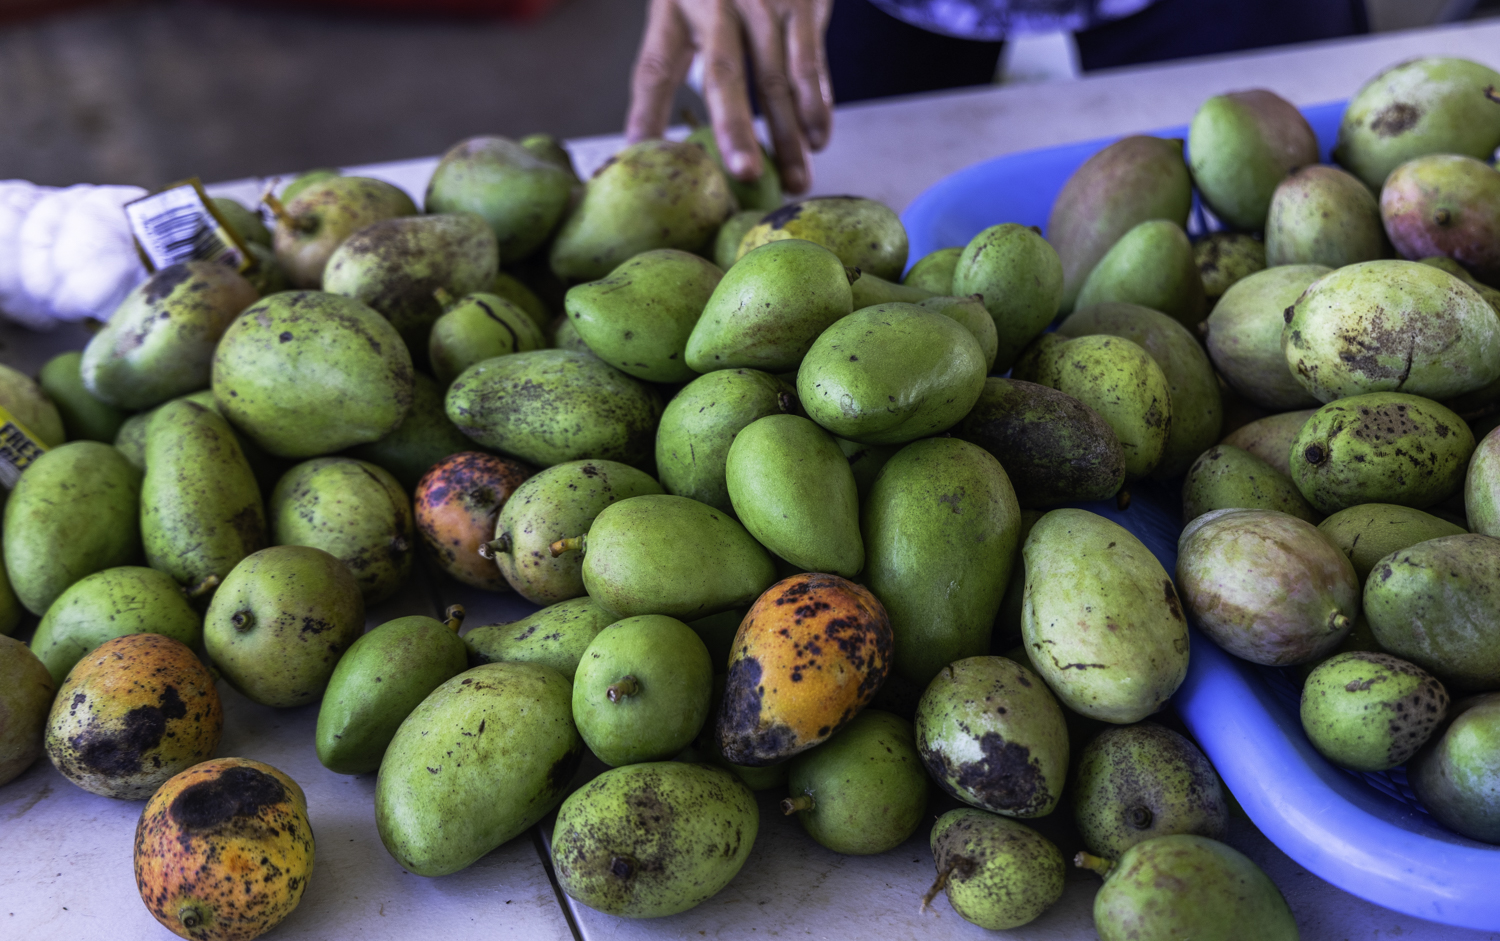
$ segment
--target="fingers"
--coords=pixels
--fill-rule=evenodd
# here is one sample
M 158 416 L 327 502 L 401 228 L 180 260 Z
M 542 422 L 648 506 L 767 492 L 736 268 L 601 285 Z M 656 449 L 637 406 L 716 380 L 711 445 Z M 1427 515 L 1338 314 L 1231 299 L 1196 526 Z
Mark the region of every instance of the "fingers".
M 696 24 L 704 53 L 704 99 L 725 166 L 734 177 L 746 180 L 757 178 L 762 171 L 760 151 L 755 136 L 745 71 L 745 58 L 738 16 L 727 1 L 712 4 L 712 9 L 705 11 L 705 20 Z
M 631 143 L 661 136 L 668 125 L 675 92 L 683 81 L 691 64 L 694 48 L 688 22 L 684 21 L 674 0 L 651 0 L 646 27 L 631 76 L 631 98 L 626 124 L 626 138 Z
M 787 52 L 784 25 L 779 14 L 772 11 L 764 0 L 741 0 L 739 5 L 750 43 L 757 87 L 781 174 L 783 188 L 792 193 L 804 192 L 810 184 L 810 176 L 801 124 L 787 69 Z
M 811 3 L 795 4 L 792 8 L 786 24 L 789 75 L 803 132 L 813 152 L 821 151 L 827 144 L 831 134 L 833 99 L 826 54 L 825 37 L 832 5 L 826 0 L 815 0 Z

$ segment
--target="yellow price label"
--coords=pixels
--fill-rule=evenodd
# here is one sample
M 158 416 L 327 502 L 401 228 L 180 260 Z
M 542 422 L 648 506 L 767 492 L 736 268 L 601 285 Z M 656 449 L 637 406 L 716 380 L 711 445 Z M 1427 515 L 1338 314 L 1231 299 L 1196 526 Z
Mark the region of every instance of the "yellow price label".
M 13 488 L 24 470 L 49 450 L 40 438 L 4 408 L 0 406 L 0 483 L 8 489 Z

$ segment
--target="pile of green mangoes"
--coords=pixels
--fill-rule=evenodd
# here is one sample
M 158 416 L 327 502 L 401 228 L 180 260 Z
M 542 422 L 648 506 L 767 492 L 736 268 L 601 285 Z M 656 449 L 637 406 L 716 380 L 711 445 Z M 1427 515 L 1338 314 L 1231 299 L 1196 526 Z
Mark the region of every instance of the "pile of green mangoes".
M 21 474 L 5 506 L 0 634 L 38 615 L 29 646 L 0 636 L 0 783 L 45 753 L 80 788 L 146 803 L 135 845 L 136 878 L 151 914 L 184 938 L 254 938 L 295 908 L 312 870 L 313 842 L 301 788 L 275 768 L 244 758 L 214 759 L 224 717 L 215 677 L 263 706 L 319 706 L 315 750 L 331 772 L 378 775 L 373 812 L 384 846 L 409 872 L 436 877 L 462 869 L 557 811 L 551 862 L 567 894 L 602 912 L 648 918 L 689 910 L 728 885 L 748 858 L 761 822 L 753 790 L 777 790 L 810 838 L 841 854 L 885 853 L 930 822 L 936 881 L 910 887 L 914 905 L 945 895 L 961 917 L 995 930 L 1029 923 L 1061 897 L 1066 863 L 1056 843 L 1026 823 L 1069 806 L 1083 850 L 1073 862 L 1106 877 L 1094 907 L 1100 937 L 1297 937 L 1286 901 L 1256 865 L 1225 844 L 1229 803 L 1214 768 L 1185 736 L 1152 721 L 1187 675 L 1189 617 L 1226 650 L 1257 663 L 1301 669 L 1307 735 L 1331 761 L 1369 771 L 1403 764 L 1434 815 L 1465 835 L 1499 841 L 1496 691 L 1500 691 L 1500 437 L 1500 257 L 1499 74 L 1461 60 L 1421 59 L 1376 76 L 1350 103 L 1331 167 L 1296 108 L 1264 90 L 1210 98 L 1194 118 L 1189 142 L 1128 136 L 1080 166 L 1057 198 L 1047 232 L 1007 222 L 908 264 L 907 233 L 887 206 L 852 196 L 784 204 L 772 170 L 751 186 L 728 177 L 709 133 L 628 146 L 585 184 L 554 138 L 473 138 L 443 156 L 419 212 L 404 192 L 377 180 L 317 170 L 266 201 L 274 224 L 227 200 L 218 213 L 250 247 L 241 266 L 191 261 L 155 272 L 81 350 L 47 362 L 37 382 L 0 368 L 0 407 L 45 452 Z M 541 607 L 521 621 L 462 629 L 465 612 L 394 618 L 366 633 L 366 608 L 396 597 L 420 554 L 458 583 L 517 594 Z M 1071 505 L 1112 498 L 1127 515 L 1131 485 L 1181 487 L 1184 522 L 1176 579 L 1126 527 Z M 1227 230 L 1192 243 L 1185 230 L 1195 190 Z M 610 768 L 569 792 L 586 749 Z M 230 891 L 249 871 L 264 888 L 243 904 Z M 1488 694 L 1450 708 L 1448 690 Z

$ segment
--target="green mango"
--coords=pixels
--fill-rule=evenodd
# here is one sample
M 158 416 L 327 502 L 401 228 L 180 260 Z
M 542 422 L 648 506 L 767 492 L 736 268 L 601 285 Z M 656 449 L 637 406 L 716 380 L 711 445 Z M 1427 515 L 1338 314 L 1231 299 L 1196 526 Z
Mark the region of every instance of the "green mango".
M 688 143 L 696 144 L 704 148 L 724 176 L 725 181 L 737 204 L 743 210 L 755 210 L 761 215 L 782 205 L 783 197 L 780 176 L 774 161 L 760 144 L 762 173 L 753 180 L 743 181 L 727 172 L 712 125 L 701 125 L 693 130 L 684 141 Z
M 126 412 L 95 397 L 82 383 L 80 365 L 82 352 L 75 350 L 59 354 L 48 361 L 42 368 L 38 376 L 38 382 L 43 392 L 57 407 L 69 440 L 84 439 L 98 441 L 108 444 L 114 441 L 127 417 Z
M 1376 563 L 1364 585 L 1363 608 L 1376 641 L 1383 650 L 1432 672 L 1452 690 L 1464 692 L 1500 690 L 1500 648 L 1491 641 L 1492 627 L 1500 617 L 1500 540 L 1479 534 L 1461 534 L 1429 540 L 1394 552 Z
M 1060 509 L 1049 512 L 1032 529 L 1022 548 L 1026 577 L 1022 617 L 1023 641 L 1039 672 L 1065 706 L 1090 718 L 1121 724 L 1138 721 L 1159 710 L 1185 678 L 1188 658 L 1187 626 L 1175 587 L 1160 563 L 1131 532 L 1107 519 L 1082 510 Z
M 273 546 L 244 557 L 218 588 L 205 615 L 203 633 L 205 651 L 225 680 L 246 697 L 261 705 L 286 708 L 311 704 L 320 700 L 341 657 L 365 630 L 365 608 L 357 582 L 344 564 L 323 550 L 304 546 Z
M 1006 816 L 1026 818 L 1045 816 L 1056 807 L 1065 784 L 1069 754 L 1067 725 L 1057 699 L 1030 669 L 1004 657 L 980 656 L 960 660 L 942 668 L 923 692 L 915 717 L 916 746 L 931 776 L 945 792 L 963 802 Z
M 1367 772 L 1383 771 L 1405 764 L 1443 723 L 1450 699 L 1442 684 L 1424 670 L 1389 654 L 1370 652 L 1351 652 L 1333 655 L 1312 670 L 1303 685 L 1300 708 L 1300 721 L 1312 745 L 1327 759 L 1340 767 Z
M 376 824 L 383 844 L 400 865 L 419 876 L 441 876 L 462 870 L 502 844 L 526 831 L 557 807 L 582 756 L 583 747 L 570 714 L 570 683 L 555 670 L 537 663 L 491 663 L 472 668 L 447 680 L 417 706 L 398 729 L 382 760 L 375 793 Z
M 545 349 L 498 357 L 475 364 L 458 377 L 448 389 L 445 408 L 449 419 L 462 433 L 485 447 L 508 453 L 543 468 L 588 457 L 638 465 L 650 459 L 662 406 L 658 392 L 591 355 L 554 349 Z
M 798 405 L 793 388 L 770 374 L 752 369 L 726 369 L 710 372 L 692 381 L 667 403 L 655 436 L 655 456 L 658 475 L 665 492 L 694 499 L 725 512 L 734 512 L 726 480 L 726 464 L 730 448 L 738 434 L 756 420 L 773 415 L 795 413 Z
M 505 271 L 499 271 L 496 275 L 489 292 L 503 298 L 526 312 L 540 329 L 547 332 L 552 319 L 552 312 L 532 288 L 515 276 Z
M 584 652 L 597 634 L 618 619 L 588 597 L 582 596 L 553 604 L 515 622 L 481 626 L 469 631 L 463 638 L 471 665 L 494 662 L 526 662 L 543 664 L 556 670 L 572 681 Z
M 260 297 L 292 289 L 290 281 L 271 248 L 252 242 L 247 245 L 249 265 L 241 273 Z
M 1166 220 L 1156 219 L 1140 223 L 1121 236 L 1087 276 L 1076 298 L 1076 310 L 1107 302 L 1124 302 L 1160 310 L 1188 328 L 1196 329 L 1206 313 L 1206 294 L 1191 243 L 1180 225 Z
M 737 262 L 739 244 L 745 234 L 761 220 L 765 214 L 765 210 L 746 210 L 731 215 L 719 228 L 713 245 L 712 260 L 723 271 L 727 271 Z
M 436 292 L 441 289 L 454 298 L 491 289 L 498 270 L 499 258 L 494 231 L 484 219 L 470 211 L 385 219 L 362 228 L 347 238 L 329 258 L 322 279 L 323 291 L 361 301 L 391 321 L 416 360 L 427 352 L 430 330 L 444 312 Z
M 785 239 L 804 239 L 823 246 L 837 255 L 842 264 L 893 282 L 898 281 L 907 262 L 908 236 L 897 214 L 888 207 L 874 200 L 851 196 L 812 197 L 784 205 L 765 215 L 760 222 L 746 233 L 739 246 L 739 257 L 769 242 Z
M 775 568 L 768 554 L 739 523 L 713 508 L 681 496 L 645 495 L 621 500 L 602 508 L 582 539 L 568 539 L 564 552 L 575 548 L 583 551 L 582 577 L 587 592 L 600 606 L 622 618 L 659 613 L 681 619 L 695 619 L 751 603 L 775 581 Z
M 1432 539 L 1465 533 L 1463 529 L 1445 520 L 1413 508 L 1385 503 L 1366 503 L 1349 507 L 1331 515 L 1317 525 L 1324 535 L 1348 555 L 1362 586 L 1377 562 L 1392 553 Z
M 632 497 L 662 493 L 661 485 L 646 473 L 615 461 L 585 460 L 554 465 L 524 480 L 501 508 L 495 526 L 495 541 L 489 545 L 496 564 L 509 585 L 527 600 L 540 605 L 550 605 L 585 594 L 581 560 L 574 554 L 552 555 L 548 548 L 554 541 L 587 532 L 599 513 L 612 503 Z
M 26 468 L 10 493 L 4 509 L 3 557 L 11 587 L 26 609 L 40 616 L 68 587 L 93 573 L 118 566 L 135 564 L 141 555 L 142 475 L 111 445 L 79 440 L 46 451 Z
M 1230 287 L 1214 307 L 1207 320 L 1206 346 L 1215 368 L 1233 390 L 1259 407 L 1278 411 L 1316 406 L 1319 401 L 1298 379 L 1289 366 L 1281 343 L 1286 309 L 1293 306 L 1310 285 L 1333 270 L 1321 265 L 1284 265 L 1251 274 Z
M 404 585 L 412 569 L 416 542 L 412 504 L 405 490 L 391 474 L 375 465 L 345 457 L 318 458 L 296 465 L 280 479 L 267 504 L 273 545 L 300 545 L 321 548 L 346 564 L 355 576 L 367 604 L 374 605 L 390 597 Z
M 643 380 L 664 383 L 688 382 L 699 375 L 686 362 L 685 354 L 691 334 L 724 275 L 712 262 L 679 249 L 659 249 L 640 253 L 617 267 L 605 278 L 570 288 L 565 299 L 565 311 L 585 343 L 596 355 L 627 374 Z
M 467 295 L 452 303 L 432 325 L 427 342 L 428 361 L 439 384 L 445 388 L 467 368 L 489 358 L 545 348 L 548 344 L 542 330 L 527 313 L 517 306 L 497 295 L 482 292 Z
M 663 760 L 684 750 L 698 735 L 708 715 L 714 672 L 707 648 L 691 627 L 672 617 L 647 615 L 625 618 L 604 628 L 592 639 L 578 664 L 572 687 L 572 711 L 580 734 L 593 753 L 607 765 L 616 766 Z
M 113 441 L 114 446 L 137 471 L 145 472 L 146 433 L 150 421 L 161 407 L 161 406 L 131 415 L 123 421 Z M 207 408 L 218 410 L 211 389 L 204 389 L 179 398 L 192 401 Z M 242 449 L 245 442 L 241 439 Z
M 901 449 L 903 445 L 867 445 L 841 438 L 835 437 L 835 441 L 848 462 L 855 479 L 857 492 L 861 501 L 866 497 L 887 461 Z
M 1411 160 L 1393 170 L 1380 194 L 1380 213 L 1386 230 L 1399 256 L 1416 261 L 1431 256 L 1447 256 L 1473 272 L 1480 281 L 1500 287 L 1500 172 L 1482 160 L 1455 154 L 1431 154 Z
M 1346 266 L 1316 281 L 1290 309 L 1283 330 L 1283 348 L 1288 363 L 1303 385 L 1322 402 L 1372 392 L 1402 392 L 1441 400 L 1478 389 L 1500 379 L 1500 317 L 1474 289 L 1435 267 L 1407 261 L 1376 261 Z
M 694 620 L 688 623 L 706 646 L 716 670 L 721 665 L 728 665 L 732 655 L 734 640 L 748 609 L 735 608 Z M 716 687 L 715 701 L 721 698 L 722 688 Z M 705 736 L 700 736 L 699 750 L 705 750 L 702 740 Z M 762 789 L 752 785 L 752 789 Z M 713 721 L 710 717 L 709 724 Z
M 1264 243 L 1256 237 L 1242 233 L 1216 232 L 1202 237 L 1194 243 L 1194 258 L 1203 281 L 1206 299 L 1211 310 L 1230 287 L 1242 280 L 1265 269 L 1267 265 Z
M 1255 231 L 1263 229 L 1277 183 L 1298 168 L 1319 162 L 1319 146 L 1312 128 L 1293 104 L 1264 88 L 1212 96 L 1201 104 L 1190 125 L 1188 144 L 1193 180 L 1206 203 L 1219 218 L 1236 229 Z
M 1041 334 L 1024 349 L 1012 367 L 1010 378 L 1014 380 L 1040 383 L 1044 376 L 1051 374 L 1055 370 L 1058 349 L 1069 339 L 1058 334 L 1054 331 Z
M 213 197 L 210 201 L 220 220 L 246 243 L 259 245 L 269 249 L 271 245 L 271 234 L 264 224 L 258 212 L 253 211 L 237 200 L 225 197 Z
M 176 400 L 158 409 L 148 428 L 146 455 L 147 468 L 140 491 L 140 530 L 148 565 L 164 572 L 192 591 L 211 590 L 214 584 L 226 578 L 241 560 L 267 546 L 267 523 L 259 487 L 229 424 L 216 411 L 185 400 Z
M 956 320 L 972 333 L 979 344 L 987 373 L 993 370 L 998 355 L 999 341 L 994 321 L 978 294 L 967 297 L 947 296 L 936 296 L 916 301 L 916 306 L 935 311 Z
M 1099 871 L 1106 879 L 1095 898 L 1093 909 L 1095 928 L 1102 941 L 1121 941 L 1138 938 L 1191 938 L 1200 941 L 1298 941 L 1297 924 L 1277 886 L 1249 858 L 1223 843 L 1193 834 L 1176 834 L 1148 840 L 1130 848 L 1116 862 L 1080 854 L 1074 865 Z
M 1467 424 L 1442 405 L 1418 396 L 1392 392 L 1379 392 L 1340 399 L 1322 407 L 1306 422 L 1295 441 L 1290 454 L 1291 477 L 1311 505 L 1322 512 L 1331 513 L 1363 503 L 1394 503 L 1419 509 L 1430 507 L 1460 491 L 1475 444 Z
M 1324 517 L 1308 503 L 1289 476 L 1280 472 L 1255 455 L 1232 445 L 1220 444 L 1206 450 L 1186 473 L 1182 489 L 1182 518 L 1185 523 L 1214 510 L 1233 508 L 1254 508 L 1283 512 L 1316 525 Z
M 391 324 L 362 302 L 322 292 L 301 291 L 276 294 L 249 307 L 226 331 L 215 352 L 212 389 L 221 414 L 269 453 L 286 458 L 312 457 L 383 438 L 399 426 L 412 404 L 413 371 L 411 357 Z
M 231 322 L 259 297 L 249 282 L 229 266 L 213 261 L 192 261 L 172 265 L 160 270 L 132 290 L 103 327 L 86 345 L 79 368 L 85 388 L 102 401 L 127 410 L 145 409 L 209 385 L 213 349 Z
M 928 291 L 935 295 L 952 295 L 954 274 L 964 249 L 961 245 L 933 251 L 915 262 L 902 278 L 901 284 Z
M 833 323 L 853 311 L 851 280 L 857 278 L 832 251 L 809 241 L 792 239 L 773 242 L 741 257 L 717 285 L 688 337 L 685 354 L 687 365 L 702 374 L 719 369 L 746 367 L 773 372 L 796 369 L 817 337 Z
M 1493 100 L 1494 89 L 1500 88 L 1500 72 L 1473 61 L 1442 57 L 1424 57 L 1403 62 L 1376 75 L 1363 85 L 1344 110 L 1333 155 L 1336 161 L 1353 172 L 1372 190 L 1378 192 L 1393 169 L 1410 159 L 1433 153 L 1460 154 L 1487 161 L 1500 143 L 1500 104 Z
M 855 312 L 826 329 L 813 344 L 797 373 L 798 396 L 809 417 L 837 436 L 869 444 L 896 444 L 939 433 L 958 423 L 980 397 L 986 376 L 983 352 L 971 332 L 949 317 L 908 304 L 885 304 Z
M 1229 813 L 1224 788 L 1212 764 L 1192 742 L 1175 732 L 1156 723 L 1144 722 L 1135 725 L 1105 729 L 1083 749 L 1073 780 L 1073 816 L 1088 852 L 1115 859 L 1137 844 L 1160 836 L 1188 833 L 1219 840 L 1227 835 Z
M 9 413 L 11 419 L 19 424 L 45 447 L 55 447 L 64 443 L 67 439 L 61 412 L 35 380 L 12 367 L 0 364 L 0 408 Z
M 1500 796 L 1493 785 L 1500 773 L 1500 695 L 1487 694 L 1456 704 L 1454 720 L 1407 765 L 1407 778 L 1420 801 L 1439 822 L 1465 837 L 1489 843 L 1500 843 Z
M 448 456 L 475 448 L 475 444 L 458 430 L 448 419 L 444 409 L 445 393 L 436 381 L 424 373 L 413 371 L 412 404 L 399 424 L 389 433 L 374 441 L 354 446 L 345 452 L 347 456 L 377 465 L 392 475 L 406 492 L 411 492 L 424 475 L 435 465 Z
M 117 637 L 144 632 L 166 635 L 196 649 L 200 646 L 203 619 L 188 602 L 179 584 L 164 572 L 137 566 L 121 566 L 97 572 L 74 583 L 46 610 L 31 640 L 31 650 L 47 669 L 55 684 L 60 684 L 75 664 L 100 644 Z
M 1109 335 L 1091 335 L 1074 338 L 1057 348 L 1048 375 L 1040 376 L 1038 382 L 1070 395 L 1097 412 L 1113 429 L 1123 449 L 1126 481 L 1147 477 L 1162 463 L 1174 421 L 1170 386 L 1164 372 L 1146 350 L 1131 340 Z
M 330 770 L 342 774 L 366 774 L 378 770 L 386 750 L 403 721 L 435 689 L 467 668 L 467 649 L 456 633 L 462 622 L 462 608 L 455 609 L 446 623 L 424 616 L 407 616 L 388 621 L 357 638 L 335 665 L 321 703 L 316 724 L 315 745 L 319 761 Z
M 894 639 L 893 669 L 919 686 L 926 686 L 947 663 L 989 652 L 992 628 L 1019 548 L 1020 511 L 1016 495 L 999 461 L 978 445 L 954 438 L 937 438 L 910 443 L 889 460 L 863 503 L 859 522 L 865 541 L 863 582 L 881 601 L 889 615 Z
M 1064 889 L 1066 866 L 1056 845 L 1026 825 L 972 808 L 957 808 L 940 816 L 931 831 L 930 844 L 939 879 L 923 898 L 924 906 L 943 887 L 953 910 L 966 920 L 988 930 L 1005 930 L 1031 923 L 1060 899 Z
M 564 170 L 575 189 L 580 189 L 582 184 L 578 176 L 569 151 L 557 137 L 544 133 L 535 133 L 522 138 L 519 143 L 521 147 L 536 156 L 555 165 Z
M 862 274 L 851 283 L 852 307 L 856 310 L 879 304 L 896 302 L 917 303 L 933 296 L 931 292 L 915 287 L 885 280 L 870 274 Z
M 730 772 L 705 765 L 680 762 L 654 762 L 608 770 L 569 796 L 561 807 L 552 835 L 552 864 L 560 888 L 572 898 L 597 911 L 631 918 L 661 917 L 689 910 L 716 894 L 733 880 L 748 858 L 758 830 L 759 814 L 753 793 Z
M 1154 219 L 1167 220 L 1185 228 L 1192 202 L 1192 184 L 1181 140 L 1129 135 L 1091 156 L 1068 180 L 1054 202 L 1046 229 L 1048 241 L 1056 251 L 1063 269 L 1063 290 L 1058 312 L 1071 312 L 1086 278 L 1116 242 L 1139 223 Z
M 997 337 L 997 354 L 991 368 L 1002 371 L 1013 365 L 1024 348 L 1042 332 L 1058 313 L 1063 293 L 1063 266 L 1056 250 L 1033 228 L 1008 223 L 987 228 L 975 236 L 963 249 L 953 270 L 950 294 L 961 296 L 978 295 L 993 319 Z
M 292 201 L 312 184 L 333 177 L 342 176 L 342 170 L 335 168 L 320 168 L 307 171 L 295 177 L 285 186 L 280 195 L 281 199 L 285 202 Z
M 1265 225 L 1265 244 L 1268 265 L 1317 264 L 1335 268 L 1389 257 L 1390 251 L 1375 197 L 1355 176 L 1337 167 L 1313 163 L 1295 170 L 1276 189 Z
M 1163 453 L 1153 476 L 1172 479 L 1183 473 L 1202 451 L 1218 440 L 1224 419 L 1219 383 L 1212 364 L 1195 335 L 1176 321 L 1160 312 L 1133 304 L 1109 303 L 1086 306 L 1081 306 L 1058 327 L 1057 333 L 1071 337 L 1105 334 L 1130 340 L 1144 349 L 1161 369 L 1168 382 L 1171 405 L 1171 424 Z
M 675 248 L 696 253 L 708 249 L 717 231 L 734 210 L 734 198 L 723 175 L 705 150 L 695 144 L 650 139 L 626 147 L 587 182 L 581 202 L 563 224 L 550 250 L 550 268 L 566 284 L 601 278 L 636 254 L 658 248 Z
M 868 855 L 889 851 L 903 844 L 922 824 L 926 811 L 929 790 L 927 774 L 915 743 L 912 722 L 887 712 L 866 708 L 823 744 L 790 759 L 787 784 L 790 797 L 780 804 L 785 815 L 795 814 L 804 830 L 821 845 L 845 855 Z
M 426 213 L 472 213 L 481 217 L 495 233 L 500 257 L 511 263 L 524 258 L 542 246 L 562 220 L 569 207 L 576 177 L 567 169 L 512 140 L 497 136 L 481 136 L 465 139 L 449 149 L 438 162 L 425 192 L 424 205 Z
M 1280 473 L 1291 478 L 1291 450 L 1301 429 L 1317 410 L 1312 408 L 1273 415 L 1248 423 L 1225 437 L 1221 443 L 1240 448 L 1259 458 Z
M 276 258 L 293 286 L 300 289 L 315 289 L 321 286 L 325 268 L 331 255 L 351 235 L 380 220 L 416 215 L 418 209 L 406 193 L 386 182 L 364 177 L 339 175 L 335 170 L 329 175 L 294 180 L 283 195 L 284 202 L 267 200 L 276 216 L 272 245 Z
M 764 416 L 744 427 L 734 439 L 727 454 L 725 469 L 726 485 L 735 513 L 752 536 L 776 555 L 802 569 L 854 577 L 865 565 L 865 549 L 860 536 L 860 507 L 853 472 L 833 437 L 812 421 L 794 414 Z
M 575 323 L 565 315 L 560 315 L 553 334 L 553 346 L 558 349 L 580 353 L 590 356 L 594 355 L 577 331 Z
M 44 667 L 22 642 L 0 635 L 0 710 L 7 718 L 0 726 L 0 787 L 16 778 L 43 754 L 45 733 L 57 686 Z

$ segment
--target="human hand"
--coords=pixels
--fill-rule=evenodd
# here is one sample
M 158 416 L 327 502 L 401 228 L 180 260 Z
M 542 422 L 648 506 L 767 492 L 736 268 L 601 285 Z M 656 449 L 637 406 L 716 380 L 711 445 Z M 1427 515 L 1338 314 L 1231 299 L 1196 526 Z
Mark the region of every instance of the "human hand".
M 806 191 L 812 182 L 807 151 L 820 151 L 829 140 L 832 118 L 832 98 L 824 42 L 833 0 L 651 0 L 646 27 L 632 75 L 631 102 L 625 133 L 630 142 L 662 136 L 667 125 L 674 93 L 686 76 L 695 52 L 704 54 L 704 96 L 715 137 L 729 172 L 741 180 L 753 180 L 762 173 L 761 154 L 754 133 L 745 66 L 747 41 L 760 104 L 765 115 L 784 190 L 794 194 Z

